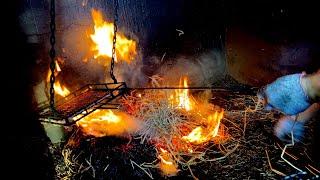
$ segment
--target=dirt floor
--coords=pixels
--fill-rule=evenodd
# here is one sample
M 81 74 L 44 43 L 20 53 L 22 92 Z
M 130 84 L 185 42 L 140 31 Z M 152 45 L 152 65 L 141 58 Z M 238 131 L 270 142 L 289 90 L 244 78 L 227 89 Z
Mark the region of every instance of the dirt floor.
M 156 168 L 148 168 L 142 164 L 150 163 L 157 160 L 156 151 L 152 144 L 140 144 L 140 140 L 134 137 L 123 138 L 115 137 L 105 137 L 101 138 L 87 137 L 83 136 L 80 131 L 74 131 L 70 134 L 68 146 L 59 148 L 52 146 L 52 151 L 54 155 L 57 174 L 58 178 L 75 179 L 192 179 L 196 177 L 200 179 L 308 179 L 317 179 L 319 176 L 320 163 L 312 157 L 314 132 L 311 127 L 315 127 L 315 120 L 309 123 L 305 138 L 303 142 L 296 143 L 293 147 L 288 147 L 287 152 L 283 157 L 304 172 L 300 172 L 291 166 L 281 158 L 282 149 L 286 144 L 277 139 L 273 134 L 273 129 L 274 125 L 281 114 L 274 112 L 263 112 L 265 111 L 251 112 L 245 111 L 248 107 L 253 109 L 255 105 L 255 88 L 246 87 L 238 84 L 236 86 L 232 85 L 226 85 L 223 87 L 232 91 L 220 92 L 213 91 L 214 96 L 211 102 L 225 109 L 225 116 L 222 122 L 226 127 L 230 127 L 227 132 L 238 142 L 237 146 L 232 146 L 232 151 L 223 151 L 223 147 L 214 144 L 210 144 L 211 152 L 216 152 L 205 155 L 213 161 L 201 161 L 196 165 L 190 167 L 194 176 L 192 176 L 190 170 L 186 167 L 179 167 L 180 171 L 177 176 L 169 177 L 162 176 L 160 171 Z M 313 166 L 316 170 L 312 169 Z

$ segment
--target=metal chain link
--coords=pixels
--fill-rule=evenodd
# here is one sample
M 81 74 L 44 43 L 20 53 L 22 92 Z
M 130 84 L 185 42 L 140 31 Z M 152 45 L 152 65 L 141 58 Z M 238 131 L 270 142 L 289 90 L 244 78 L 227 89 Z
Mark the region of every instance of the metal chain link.
M 117 83 L 117 79 L 116 78 L 114 75 L 114 64 L 116 53 L 116 49 L 117 31 L 118 12 L 118 0 L 114 0 L 115 9 L 114 10 L 114 31 L 113 42 L 112 53 L 111 64 L 110 75 L 114 82 L 115 83 Z
M 55 94 L 54 90 L 55 76 L 55 67 L 56 69 L 55 59 L 56 53 L 54 48 L 55 42 L 55 33 L 56 29 L 55 18 L 55 0 L 51 0 L 50 3 L 50 19 L 51 17 L 50 25 L 50 29 L 51 33 L 50 38 L 50 43 L 51 47 L 50 52 L 50 60 L 51 58 L 50 67 L 51 72 L 50 79 L 50 107 L 55 113 Z

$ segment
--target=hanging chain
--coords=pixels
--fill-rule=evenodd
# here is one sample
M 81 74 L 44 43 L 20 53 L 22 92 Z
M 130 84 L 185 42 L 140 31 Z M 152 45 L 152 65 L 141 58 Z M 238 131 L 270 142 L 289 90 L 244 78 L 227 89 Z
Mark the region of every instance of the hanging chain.
M 113 42 L 112 53 L 111 64 L 110 75 L 114 82 L 115 83 L 117 83 L 117 80 L 115 76 L 114 75 L 114 66 L 116 55 L 116 49 L 117 31 L 118 12 L 118 0 L 114 0 L 115 5 L 114 14 L 114 31 Z
M 55 94 L 54 90 L 55 76 L 55 67 L 56 69 L 55 59 L 56 53 L 54 48 L 55 42 L 55 32 L 56 28 L 55 19 L 55 0 L 51 0 L 50 5 L 50 19 L 51 17 L 50 26 L 50 32 L 51 30 L 50 41 L 51 48 L 50 51 L 50 60 L 51 58 L 50 67 L 51 72 L 50 79 L 50 108 L 53 110 L 51 111 L 55 111 Z

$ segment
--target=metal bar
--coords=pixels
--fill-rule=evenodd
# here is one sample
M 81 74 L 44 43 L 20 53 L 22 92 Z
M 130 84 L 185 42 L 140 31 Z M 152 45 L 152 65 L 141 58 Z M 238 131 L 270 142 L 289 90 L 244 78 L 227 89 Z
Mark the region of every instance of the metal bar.
M 116 83 L 98 83 L 94 84 L 88 84 L 84 86 L 90 86 L 103 85 L 113 85 Z M 119 82 L 115 84 L 121 84 L 121 85 L 126 83 L 123 82 Z
M 61 121 L 61 119 L 59 120 L 50 119 L 50 120 L 47 118 L 39 118 L 40 121 L 43 122 L 54 124 L 62 125 L 66 125 L 68 123 L 64 121 Z
M 132 90 L 158 90 L 175 89 L 191 89 L 204 90 L 208 90 L 225 91 L 229 91 L 231 90 L 222 89 L 224 88 L 208 87 L 128 87 L 125 89 Z
M 118 109 L 120 108 L 114 107 L 99 107 L 96 109 Z

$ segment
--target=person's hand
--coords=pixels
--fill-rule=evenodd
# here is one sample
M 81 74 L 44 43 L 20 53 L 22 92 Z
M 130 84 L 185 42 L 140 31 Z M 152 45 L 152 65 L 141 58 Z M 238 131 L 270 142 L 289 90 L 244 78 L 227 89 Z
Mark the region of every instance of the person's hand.
M 307 109 L 311 105 L 302 85 L 303 74 L 293 74 L 280 77 L 271 83 L 264 86 L 258 90 L 257 94 L 259 102 L 262 102 L 263 106 L 265 110 L 276 110 L 281 112 L 287 115 L 294 115 L 299 113 Z
M 291 142 L 291 132 L 292 130 L 295 142 L 297 141 L 301 141 L 303 138 L 305 128 L 304 127 L 304 121 L 295 121 L 295 116 L 285 116 L 280 119 L 279 120 L 275 126 L 275 135 L 281 140 L 285 142 Z

